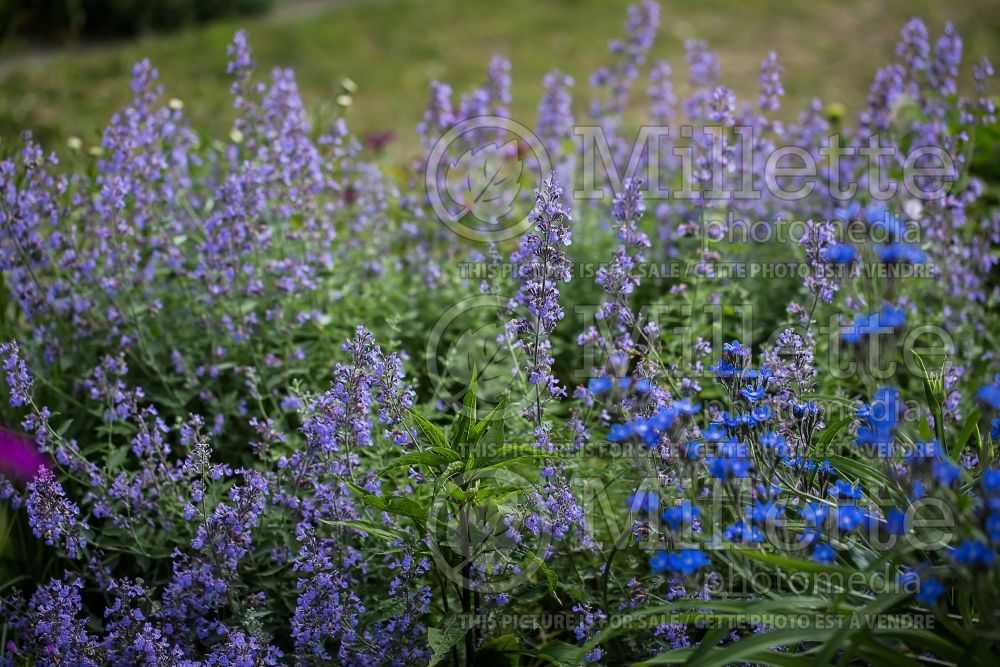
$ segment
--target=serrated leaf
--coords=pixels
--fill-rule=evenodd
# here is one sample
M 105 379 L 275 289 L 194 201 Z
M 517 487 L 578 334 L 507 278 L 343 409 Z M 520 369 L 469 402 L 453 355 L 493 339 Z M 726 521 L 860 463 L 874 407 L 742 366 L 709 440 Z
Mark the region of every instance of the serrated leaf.
M 106 464 L 109 469 L 113 471 L 118 470 L 125 461 L 129 450 L 125 447 L 118 447 L 113 449 L 107 458 Z
M 421 533 L 423 530 L 422 526 L 426 523 L 427 511 L 415 501 L 409 498 L 397 496 L 377 496 L 365 490 L 359 486 L 347 480 L 342 480 L 346 486 L 352 490 L 364 504 L 379 510 L 415 519 L 421 524 Z
M 427 511 L 417 502 L 409 498 L 398 496 L 393 496 L 388 499 L 387 508 L 387 512 L 398 514 L 412 518 L 422 523 L 426 522 L 427 516 Z
M 449 611 L 442 619 L 437 627 L 429 627 L 427 631 L 428 644 L 433 653 L 429 663 L 429 667 L 437 664 L 444 660 L 453 647 L 464 637 L 469 628 L 454 611 Z
M 501 418 L 507 405 L 507 396 L 504 396 L 487 416 L 473 425 L 470 431 L 470 440 L 473 445 L 478 444 L 482 439 L 488 430 L 494 425 L 502 422 Z
M 391 463 L 383 467 L 379 472 L 380 476 L 391 470 L 401 467 L 420 465 L 426 465 L 434 467 L 443 467 L 451 461 L 440 454 L 430 451 L 420 451 L 418 452 L 411 452 L 400 456 Z
M 547 585 L 547 593 L 551 594 L 558 602 L 559 599 L 555 592 L 558 582 L 558 576 L 545 561 L 533 552 L 529 551 L 524 559 L 524 563 L 532 563 L 537 565 L 546 579 Z
M 442 429 L 432 423 L 414 410 L 410 410 L 409 413 L 417 425 L 419 432 L 431 447 L 435 447 L 448 448 L 448 442 Z

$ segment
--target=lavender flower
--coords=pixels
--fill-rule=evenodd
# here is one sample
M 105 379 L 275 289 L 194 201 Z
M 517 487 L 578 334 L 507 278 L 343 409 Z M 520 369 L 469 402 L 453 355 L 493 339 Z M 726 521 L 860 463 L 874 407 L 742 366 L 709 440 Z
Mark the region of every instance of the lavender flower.
M 240 631 L 235 631 L 228 634 L 226 641 L 214 646 L 205 663 L 207 667 L 228 667 L 233 666 L 262 667 L 269 667 L 281 665 L 283 654 L 279 649 L 261 642 L 257 637 L 247 635 Z
M 952 23 L 948 21 L 945 25 L 944 32 L 935 44 L 933 58 L 930 64 L 928 75 L 929 84 L 941 94 L 948 96 L 956 94 L 957 90 L 956 82 L 962 58 L 963 48 L 962 40 L 957 34 Z
M 150 616 L 143 608 L 143 601 L 150 594 L 141 583 L 127 580 L 112 580 L 108 590 L 114 597 L 111 605 L 104 610 L 105 634 L 102 644 L 109 663 L 119 666 L 142 664 L 151 665 L 180 663 L 183 659 L 183 651 L 165 636 L 160 628 L 152 622 Z
M 550 336 L 565 313 L 559 303 L 559 284 L 571 280 L 570 261 L 561 247 L 571 245 L 572 235 L 568 225 L 571 220 L 568 212 L 560 203 L 562 188 L 550 177 L 536 191 L 536 200 L 530 218 L 535 230 L 522 236 L 519 247 L 511 256 L 520 284 L 517 295 L 512 300 L 511 309 L 518 313 L 522 308 L 527 313 L 509 322 L 506 331 L 516 348 L 523 349 L 527 358 L 526 369 L 528 381 L 555 399 L 566 393 L 550 370 L 553 363 Z M 537 423 L 541 421 L 541 410 L 537 407 L 534 417 Z
M 674 91 L 671 76 L 673 71 L 666 61 L 657 61 L 650 70 L 648 92 L 650 99 L 650 113 L 653 124 L 661 126 L 669 126 L 675 117 L 677 99 Z
M 7 648 L 13 654 L 43 664 L 78 665 L 82 667 L 95 667 L 103 662 L 97 643 L 94 638 L 87 630 L 81 602 L 80 592 L 83 587 L 83 581 L 68 574 L 40 586 L 31 597 L 25 609 L 4 609 L 4 615 L 8 620 L 8 627 L 18 635 L 20 643 L 10 642 Z
M 615 231 L 620 244 L 616 249 L 608 266 L 599 268 L 595 281 L 604 288 L 608 300 L 597 310 L 597 317 L 614 321 L 624 336 L 628 336 L 628 332 L 635 323 L 635 316 L 629 303 L 629 298 L 640 283 L 636 266 L 644 261 L 643 251 L 651 246 L 647 235 L 639 229 L 638 224 L 646 209 L 640 189 L 641 183 L 636 180 L 627 180 L 624 184 L 624 190 L 616 196 L 613 209 L 613 215 L 617 224 Z M 631 348 L 630 341 L 621 340 L 615 348 L 620 350 Z
M 806 331 L 804 336 L 792 329 L 786 329 L 778 337 L 773 347 L 764 351 L 764 365 L 773 372 L 772 386 L 776 387 L 776 399 L 780 405 L 789 406 L 802 394 L 813 391 L 816 383 L 815 352 L 815 341 L 810 331 Z
M 220 565 L 224 574 L 232 575 L 236 573 L 239 562 L 249 551 L 252 540 L 252 531 L 259 523 L 269 489 L 267 482 L 258 471 L 239 471 L 245 481 L 244 485 L 233 487 L 229 493 L 230 504 L 220 503 L 210 515 L 200 517 L 202 522 L 192 543 L 192 547 L 197 551 L 208 551 L 212 562 Z
M 616 125 L 626 106 L 631 87 L 638 74 L 638 69 L 645 61 L 646 56 L 654 41 L 659 24 L 659 5 L 651 0 L 642 1 L 629 7 L 626 25 L 626 37 L 624 42 L 614 41 L 610 43 L 608 49 L 611 54 L 619 58 L 614 65 L 597 70 L 591 77 L 591 85 L 596 89 L 606 88 L 608 92 L 605 102 L 595 99 L 592 105 L 591 115 L 598 119 L 607 119 Z
M 64 547 L 69 558 L 74 559 L 79 557 L 88 544 L 82 533 L 88 529 L 86 522 L 80 518 L 80 510 L 76 504 L 68 500 L 61 485 L 47 467 L 41 466 L 34 480 L 28 484 L 28 494 L 25 504 L 29 519 L 29 525 L 36 537 L 44 540 L 47 545 Z
M 685 42 L 685 59 L 690 71 L 690 84 L 695 92 L 681 105 L 684 112 L 691 120 L 704 117 L 710 90 L 718 86 L 721 77 L 720 66 L 714 54 L 710 51 L 708 43 L 704 41 L 690 39 Z
M 0 355 L 3 359 L 2 366 L 10 393 L 9 402 L 12 407 L 19 407 L 27 405 L 31 402 L 31 397 L 33 390 L 33 380 L 24 361 L 21 357 L 19 348 L 16 342 L 12 341 L 0 344 Z
M 839 288 L 839 283 L 823 259 L 828 250 L 834 246 L 836 242 L 834 227 L 831 223 L 824 221 L 811 221 L 806 222 L 806 231 L 803 243 L 810 268 L 810 272 L 803 280 L 805 287 L 813 294 L 814 298 L 826 302 L 831 302 L 836 292 Z
M 761 62 L 761 73 L 759 78 L 760 92 L 759 107 L 766 111 L 778 111 L 780 107 L 780 97 L 784 95 L 784 90 L 781 80 L 783 69 L 778 63 L 775 51 L 769 51 L 767 57 Z
M 501 56 L 493 56 L 487 70 L 487 77 L 488 81 L 486 89 L 489 102 L 489 113 L 494 116 L 507 117 L 509 113 L 508 108 L 511 102 L 510 86 L 511 82 L 511 65 L 509 61 Z
M 297 655 L 310 655 L 320 660 L 332 660 L 327 648 L 327 642 L 340 640 L 345 646 L 350 646 L 356 638 L 355 629 L 358 615 L 365 610 L 348 584 L 334 568 L 329 556 L 332 549 L 329 543 L 308 532 L 300 532 L 299 540 L 302 544 L 294 569 L 301 573 L 296 587 L 299 593 L 294 614 L 291 621 L 292 637 Z
M 992 63 L 988 59 L 984 58 L 973 68 L 973 76 L 977 97 L 976 106 L 979 113 L 978 121 L 981 125 L 986 126 L 991 125 L 996 122 L 996 104 L 992 97 L 988 96 L 986 91 L 988 81 L 994 77 L 995 73 Z
M 572 186 L 575 152 L 572 145 L 574 125 L 571 95 L 569 91 L 573 84 L 573 79 L 554 69 L 544 77 L 543 84 L 546 90 L 538 105 L 536 128 L 536 132 L 556 173 L 558 182 Z M 564 204 L 568 209 L 572 203 L 568 193 L 564 197 Z
M 905 25 L 902 31 L 902 38 L 896 47 L 896 54 L 903 59 L 904 64 L 912 77 L 916 77 L 918 73 L 928 68 L 930 49 L 928 34 L 925 24 L 919 19 L 913 18 Z
M 417 132 L 421 139 L 421 143 L 427 150 L 431 149 L 444 132 L 456 122 L 452 106 L 452 90 L 450 86 L 433 80 L 430 85 L 431 91 L 431 97 L 424 114 L 423 120 L 417 128 Z

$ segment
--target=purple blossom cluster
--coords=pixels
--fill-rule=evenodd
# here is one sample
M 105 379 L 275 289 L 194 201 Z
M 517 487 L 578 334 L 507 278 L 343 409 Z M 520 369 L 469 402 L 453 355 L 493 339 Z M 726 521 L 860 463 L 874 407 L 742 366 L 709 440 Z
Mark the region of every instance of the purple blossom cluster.
M 34 480 L 27 485 L 27 495 L 25 506 L 29 519 L 29 524 L 34 535 L 50 546 L 59 546 L 64 548 L 68 557 L 72 559 L 79 558 L 88 544 L 83 534 L 87 527 L 86 521 L 81 520 L 79 507 L 67 499 L 64 489 L 54 476 L 51 470 L 43 466 L 39 468 L 38 473 Z
M 21 570 L 0 594 L 5 641 L 0 665 L 450 665 L 549 660 L 569 664 L 672 662 L 694 654 L 716 662 L 803 662 L 822 650 L 846 663 L 869 663 L 892 650 L 953 663 L 996 649 L 994 608 L 1000 543 L 1000 386 L 994 337 L 1000 215 L 990 209 L 994 187 L 973 151 L 997 119 L 986 60 L 972 70 L 973 98 L 959 95 L 963 45 L 950 23 L 936 40 L 916 18 L 904 27 L 894 62 L 879 71 L 855 125 L 816 100 L 794 120 L 780 119 L 784 69 L 773 51 L 761 61 L 756 100 L 738 101 L 707 42 L 685 43 L 689 94 L 680 97 L 666 60 L 648 64 L 648 115 L 655 124 L 694 123 L 691 139 L 667 144 L 693 149 L 689 166 L 666 154 L 657 167 L 672 184 L 688 174 L 706 195 L 651 203 L 654 185 L 629 174 L 606 202 L 574 207 L 576 154 L 571 78 L 554 69 L 542 81 L 535 128 L 553 166 L 528 200 L 525 176 L 511 177 L 497 197 L 533 203 L 525 234 L 487 245 L 456 240 L 434 218 L 429 188 L 454 186 L 456 178 L 427 170 L 428 155 L 455 124 L 485 116 L 513 118 L 511 62 L 494 55 L 480 84 L 463 93 L 436 80 L 416 136 L 427 155 L 390 169 L 352 135 L 341 112 L 320 128 L 287 68 L 260 78 L 244 32 L 228 48 L 234 122 L 227 137 L 213 141 L 190 127 L 180 100 L 166 100 L 151 62 L 134 67 L 131 101 L 113 117 L 85 170 L 61 163 L 30 138 L 0 168 L 0 362 L 7 390 L 2 419 L 28 436 L 0 434 L 0 498 L 13 545 L 2 558 Z M 859 159 L 848 159 L 801 198 L 730 196 L 734 178 L 794 190 L 803 179 L 768 167 L 758 156 L 793 144 L 819 159 L 834 135 L 852 149 L 942 147 L 955 158 L 950 172 L 922 176 L 922 186 L 948 185 L 940 198 L 836 196 L 835 175 L 872 187 Z M 624 39 L 610 43 L 610 63 L 593 73 L 591 117 L 605 129 L 614 160 L 625 164 L 634 90 L 647 65 L 659 25 L 659 5 L 643 0 L 628 9 Z M 787 635 L 759 623 L 731 622 L 733 608 L 844 613 L 866 610 L 873 600 L 891 611 L 931 610 L 951 626 L 947 639 L 908 634 Z M 759 570 L 784 582 L 789 571 L 858 574 L 877 561 L 905 594 L 865 587 L 806 595 L 735 590 Z M 441 331 L 442 316 L 476 290 L 501 313 L 501 333 Z M 522 165 L 523 149 L 483 126 L 447 148 L 446 167 L 486 147 L 503 168 Z M 727 241 L 738 216 L 807 221 L 798 243 Z M 757 266 L 775 259 L 806 267 L 806 276 L 748 281 L 712 274 L 721 267 Z M 573 615 L 560 629 L 500 631 L 481 619 L 542 612 Z M 922 502 L 948 508 L 954 522 L 935 548 L 909 548 L 928 534 L 915 516 Z M 479 378 L 457 410 L 439 394 L 458 362 Z M 917 344 L 931 328 L 951 341 L 939 364 Z M 473 278 L 452 266 L 471 257 L 490 271 Z M 657 276 L 660 259 L 692 271 Z M 748 125 L 755 133 L 749 147 L 736 137 Z M 882 363 L 911 371 L 886 378 Z
M 571 216 L 561 203 L 563 190 L 552 178 L 547 178 L 536 191 L 535 205 L 530 216 L 534 229 L 521 237 L 517 250 L 511 255 L 511 262 L 515 266 L 519 287 L 511 303 L 511 312 L 524 313 L 507 324 L 507 334 L 514 346 L 523 350 L 525 359 L 524 371 L 528 383 L 536 387 L 539 397 L 534 408 L 529 408 L 532 420 L 540 427 L 543 416 L 540 396 L 558 399 L 566 393 L 552 372 L 551 336 L 565 312 L 559 302 L 560 284 L 571 281 L 570 262 L 565 250 L 573 242 L 570 228 Z

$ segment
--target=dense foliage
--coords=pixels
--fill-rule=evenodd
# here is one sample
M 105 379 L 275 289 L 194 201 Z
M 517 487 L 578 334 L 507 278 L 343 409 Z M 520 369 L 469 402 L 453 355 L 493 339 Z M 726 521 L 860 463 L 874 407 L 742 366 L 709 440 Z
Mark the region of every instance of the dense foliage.
M 816 102 L 792 123 L 779 122 L 782 68 L 773 52 L 762 59 L 760 99 L 738 105 L 706 43 L 687 43 L 688 95 L 678 100 L 667 62 L 645 62 L 660 20 L 655 2 L 630 8 L 624 40 L 610 45 L 608 66 L 593 74 L 588 112 L 573 104 L 573 81 L 556 70 L 546 77 L 534 128 L 553 169 L 535 179 L 519 145 L 456 143 L 441 163 L 461 172 L 442 179 L 421 160 L 404 168 L 377 164 L 338 117 L 329 127 L 311 128 L 291 71 L 278 69 L 261 82 L 242 33 L 229 49 L 236 122 L 227 138 L 205 138 L 186 123 L 181 101 L 163 97 L 150 62 L 135 66 L 132 103 L 111 120 L 97 156 L 47 154 L 30 138 L 0 166 L 0 357 L 5 379 L 3 420 L 28 434 L 2 433 L 2 664 L 76 665 L 479 664 L 976 664 L 998 652 L 1000 492 L 996 273 L 1000 226 L 993 183 L 978 176 L 977 158 L 996 124 L 988 61 L 975 65 L 971 99 L 957 91 L 963 44 L 950 27 L 933 44 L 920 20 L 906 24 L 894 63 L 878 71 L 866 109 L 854 124 Z M 658 154 L 661 178 L 678 187 L 689 177 L 708 192 L 717 173 L 749 182 L 760 197 L 657 198 L 643 174 L 600 182 L 606 197 L 584 201 L 573 196 L 581 154 L 575 124 L 601 128 L 617 163 L 627 162 L 638 114 L 642 123 L 696 129 L 667 139 L 679 152 Z M 459 98 L 437 81 L 418 133 L 430 156 L 447 130 L 471 118 L 508 116 L 510 64 L 494 56 L 484 85 Z M 464 236 L 438 220 L 430 189 L 464 187 L 476 195 L 465 212 L 481 209 L 480 177 L 494 159 L 508 177 L 486 180 L 490 205 L 507 200 L 527 213 L 524 233 L 487 244 L 489 225 Z M 788 145 L 822 158 L 833 137 L 853 149 L 874 145 L 897 151 L 875 184 L 857 152 L 840 163 L 838 174 L 862 184 L 845 199 L 827 171 L 802 198 L 783 196 L 799 179 L 758 158 Z M 902 187 L 886 198 L 871 193 L 907 177 L 902 157 L 921 147 L 939 147 L 953 159 L 949 169 L 919 176 L 923 198 Z M 739 238 L 743 220 L 767 238 Z M 750 146 L 735 139 L 747 126 L 755 130 Z M 680 150 L 691 150 L 693 171 L 687 175 Z M 780 238 L 790 220 L 802 235 Z

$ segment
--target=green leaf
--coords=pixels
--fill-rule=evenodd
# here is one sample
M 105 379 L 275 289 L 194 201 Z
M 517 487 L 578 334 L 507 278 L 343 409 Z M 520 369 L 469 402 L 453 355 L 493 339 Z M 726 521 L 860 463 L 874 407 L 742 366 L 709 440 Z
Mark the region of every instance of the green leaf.
M 415 519 L 421 523 L 426 522 L 427 516 L 427 511 L 417 502 L 409 498 L 397 496 L 393 496 L 388 499 L 387 508 L 387 512 L 406 516 Z
M 845 428 L 852 424 L 857 418 L 853 416 L 848 416 L 841 419 L 833 423 L 825 428 L 817 440 L 813 449 L 813 457 L 821 459 L 826 458 L 830 443 Z M 808 482 L 811 486 L 818 471 L 814 470 L 808 474 Z
M 984 467 L 991 465 L 995 455 L 992 437 L 983 438 L 978 429 L 978 424 L 976 433 L 980 444 L 979 453 L 980 465 Z
M 463 406 L 451 428 L 450 441 L 453 447 L 461 451 L 465 451 L 464 445 L 470 444 L 471 433 L 477 418 L 477 400 L 476 396 L 477 390 L 477 370 L 474 366 L 469 384 L 463 399 Z
M 461 456 L 458 453 L 451 449 L 446 447 L 434 447 L 427 451 L 429 451 L 444 457 L 449 463 L 462 460 Z
M 478 444 L 490 428 L 497 424 L 502 424 L 502 416 L 506 408 L 507 402 L 507 396 L 504 396 L 487 416 L 473 425 L 470 430 L 470 436 L 471 444 Z M 502 440 L 497 444 L 502 444 Z
M 824 641 L 832 632 L 815 628 L 803 628 L 790 630 L 782 630 L 746 636 L 739 641 L 731 642 L 718 647 L 707 638 L 703 641 L 701 650 L 708 646 L 707 650 L 690 654 L 681 662 L 692 667 L 722 667 L 743 662 L 756 662 L 769 663 L 775 654 L 771 647 L 784 646 L 795 646 L 803 642 Z M 637 664 L 643 665 L 677 664 L 676 657 L 669 652 Z M 770 664 L 795 664 L 773 662 Z M 728 628 L 722 628 L 724 635 Z
M 889 482 L 878 470 L 873 468 L 867 463 L 841 456 L 830 456 L 829 459 L 832 465 L 840 472 L 852 475 L 862 482 L 864 487 L 870 492 L 874 489 L 883 489 L 898 506 L 904 506 L 908 504 L 907 498 L 894 483 Z
M 978 431 L 978 425 L 981 415 L 979 408 L 973 408 L 966 420 L 964 424 L 961 432 L 950 454 L 953 461 L 958 461 L 962 452 L 972 435 Z M 978 449 L 980 443 L 976 443 Z
M 531 655 L 541 660 L 544 660 L 559 667 L 575 667 L 582 664 L 584 655 L 586 651 L 585 648 L 557 640 L 554 640 L 547 643 L 539 649 L 532 651 L 525 651 L 525 655 Z
M 851 622 L 855 621 L 862 627 L 866 619 L 872 619 L 898 604 L 910 596 L 908 592 L 875 596 L 865 607 L 851 609 L 852 617 L 845 619 L 846 623 L 840 628 L 834 631 L 821 648 L 816 661 L 821 664 L 827 664 L 833 661 L 837 653 L 855 644 L 855 638 L 868 632 L 867 628 L 857 627 L 852 627 Z
M 936 435 L 941 446 L 945 446 L 945 439 L 944 422 L 942 412 L 942 401 L 943 397 L 939 391 L 931 384 L 931 376 L 928 372 L 921 357 L 914 352 L 914 356 L 920 364 L 923 373 L 922 382 L 927 403 L 930 411 L 934 418 Z
M 519 485 L 506 485 L 492 486 L 492 485 L 480 489 L 474 493 L 473 498 L 474 504 L 481 504 L 485 499 L 496 498 L 501 498 L 508 495 L 520 494 L 523 490 L 523 487 Z
M 468 387 L 463 398 L 463 403 L 464 411 L 472 422 L 478 421 L 477 414 L 478 370 L 474 365 Z
M 400 598 L 386 598 L 377 603 L 374 607 L 366 611 L 365 618 L 366 624 L 374 624 L 385 621 L 406 612 L 406 602 Z
M 465 635 L 469 628 L 454 611 L 449 611 L 443 618 L 438 627 L 429 627 L 427 631 L 428 644 L 433 653 L 429 663 L 429 667 L 437 664 L 446 658 L 451 650 Z
M 747 549 L 738 549 L 731 552 L 761 563 L 774 566 L 785 571 L 796 571 L 816 574 L 827 573 L 841 573 L 854 569 L 828 565 L 810 560 L 798 559 L 779 554 Z
M 870 664 L 888 667 L 896 666 L 901 667 L 912 667 L 923 664 L 920 661 L 899 652 L 880 643 L 873 637 L 869 637 L 857 644 L 852 644 L 848 651 L 852 654 L 866 661 Z
M 482 648 L 484 649 L 489 648 L 495 650 L 504 652 L 519 651 L 519 645 L 516 633 L 510 633 L 491 640 L 485 643 Z
M 469 470 L 482 470 L 500 467 L 507 467 L 513 464 L 547 459 L 562 458 L 558 455 L 541 451 L 533 447 L 525 445 L 511 445 L 504 447 L 494 455 L 472 459 L 468 467 Z
M 386 540 L 393 541 L 399 539 L 408 540 L 411 538 L 404 532 L 400 531 L 376 524 L 374 522 L 361 520 L 336 520 L 320 519 L 320 523 L 335 526 L 350 528 L 381 537 Z
M 916 650 L 931 652 L 940 659 L 950 660 L 957 663 L 963 658 L 965 650 L 936 633 L 928 630 L 922 630 L 911 628 L 887 628 L 879 632 L 880 636 L 895 638 Z
M 856 420 L 855 416 L 849 416 L 839 420 L 826 427 L 820 435 L 816 442 L 816 447 L 814 451 L 814 456 L 821 458 L 825 455 L 827 447 L 840 432 Z
M 125 447 L 120 447 L 113 449 L 107 458 L 106 464 L 109 469 L 114 471 L 119 469 L 126 459 L 129 450 Z
M 376 509 L 390 513 L 412 518 L 420 523 L 421 533 L 427 518 L 427 512 L 420 504 L 409 498 L 397 496 L 377 496 L 367 491 L 350 481 L 342 480 L 346 486 L 356 494 L 363 503 Z
M 348 480 L 342 480 L 345 485 L 353 492 L 357 495 L 362 502 L 372 507 L 383 510 L 387 508 L 387 502 L 385 498 L 378 496 L 369 492 Z
M 931 440 L 933 436 L 931 429 L 929 420 L 928 420 L 926 416 L 920 418 L 917 428 L 920 438 L 925 441 Z
M 475 661 L 476 665 L 484 665 L 514 667 L 517 663 L 517 655 L 522 653 L 516 634 L 510 633 L 488 641 L 476 651 Z
M 700 645 L 695 649 L 690 661 L 704 660 L 704 657 L 710 653 L 721 641 L 724 641 L 729 632 L 729 628 L 718 624 L 711 628 L 702 639 Z
M 555 590 L 558 583 L 558 576 L 545 561 L 533 552 L 529 551 L 524 559 L 523 564 L 531 563 L 535 564 L 539 567 L 539 571 L 545 576 L 547 583 L 547 593 L 552 594 L 558 602 L 559 600 L 558 595 L 556 595 Z
M 382 468 L 378 473 L 380 476 L 393 469 L 406 466 L 425 465 L 436 467 L 444 467 L 451 461 L 437 452 L 429 451 L 420 451 L 418 452 L 413 452 L 399 456 L 396 460 Z
M 434 480 L 434 495 L 437 496 L 444 485 L 449 483 L 453 478 L 465 472 L 466 462 L 462 460 L 458 460 L 449 464 Z
M 448 443 L 444 433 L 441 428 L 432 423 L 412 408 L 409 412 L 410 417 L 414 420 L 423 439 L 433 448 L 448 448 Z

